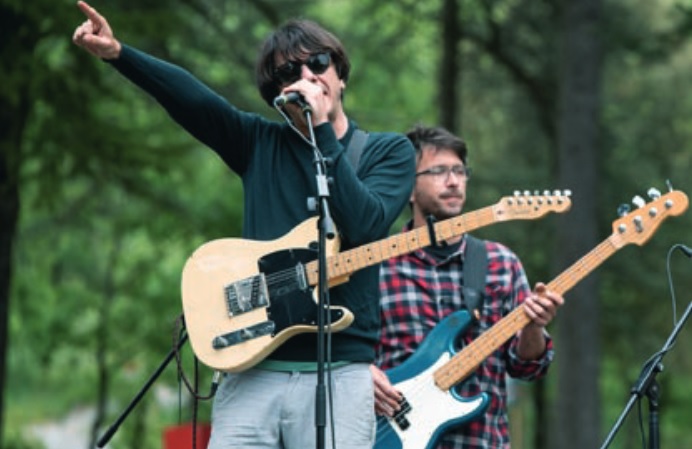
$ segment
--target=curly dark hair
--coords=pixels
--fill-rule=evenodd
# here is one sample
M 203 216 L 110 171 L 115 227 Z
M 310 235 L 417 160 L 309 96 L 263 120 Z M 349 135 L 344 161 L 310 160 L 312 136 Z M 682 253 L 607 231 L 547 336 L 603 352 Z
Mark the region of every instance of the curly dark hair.
M 262 97 L 268 105 L 272 106 L 274 98 L 280 93 L 280 84 L 274 79 L 275 61 L 276 55 L 280 55 L 286 60 L 297 60 L 309 53 L 328 52 L 340 79 L 347 82 L 350 72 L 350 62 L 342 43 L 331 33 L 312 21 L 304 19 L 292 19 L 280 27 L 266 39 L 261 49 L 256 66 L 256 83 Z

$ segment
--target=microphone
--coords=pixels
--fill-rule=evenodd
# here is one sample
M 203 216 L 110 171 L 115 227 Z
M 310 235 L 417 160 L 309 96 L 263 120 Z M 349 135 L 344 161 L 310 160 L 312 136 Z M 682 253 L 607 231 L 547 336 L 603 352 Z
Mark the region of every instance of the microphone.
M 302 107 L 306 103 L 301 94 L 297 92 L 290 92 L 277 96 L 274 100 L 274 106 L 283 106 L 288 103 L 295 103 Z
M 682 244 L 678 244 L 677 246 L 688 258 L 692 258 L 692 249 L 687 246 Z

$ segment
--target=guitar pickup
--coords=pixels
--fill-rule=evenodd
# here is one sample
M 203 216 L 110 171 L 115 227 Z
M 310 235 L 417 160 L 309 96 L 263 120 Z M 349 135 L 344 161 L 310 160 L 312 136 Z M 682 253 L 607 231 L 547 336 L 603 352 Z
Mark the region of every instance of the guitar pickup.
M 393 415 L 394 420 L 399 428 L 402 430 L 406 430 L 410 427 L 410 423 L 407 418 L 406 414 L 411 411 L 411 407 L 406 398 L 404 397 L 400 402 L 400 410 Z
M 225 292 L 228 312 L 230 316 L 235 316 L 246 313 L 261 307 L 266 307 L 269 303 L 269 297 L 266 280 L 264 273 L 254 276 L 237 281 L 225 287 Z
M 222 349 L 256 338 L 266 335 L 272 335 L 275 329 L 275 325 L 273 321 L 266 321 L 239 330 L 215 337 L 212 342 L 213 349 Z

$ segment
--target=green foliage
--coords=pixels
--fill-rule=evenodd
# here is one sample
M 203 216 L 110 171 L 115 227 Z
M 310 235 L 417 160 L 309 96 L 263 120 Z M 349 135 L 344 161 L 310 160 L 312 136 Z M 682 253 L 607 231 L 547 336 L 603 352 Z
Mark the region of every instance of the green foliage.
M 60 418 L 76 407 L 97 403 L 99 386 L 105 387 L 108 402 L 101 428 L 113 420 L 154 371 L 173 345 L 173 321 L 180 313 L 180 272 L 187 257 L 204 241 L 241 234 L 242 185 L 214 155 L 180 129 L 156 105 L 109 67 L 69 43 L 72 30 L 83 18 L 73 2 L 0 0 L 2 42 L 2 104 L 10 109 L 22 146 L 3 145 L 18 168 L 22 207 L 13 263 L 6 427 L 13 431 L 5 438 L 4 448 L 34 448 L 16 429 L 22 424 Z M 93 3 L 110 21 L 118 36 L 125 42 L 186 67 L 241 108 L 272 115 L 255 90 L 253 68 L 256 51 L 265 33 L 289 16 L 300 15 L 319 20 L 343 39 L 353 60 L 353 75 L 346 92 L 346 111 L 366 129 L 403 131 L 418 121 L 432 125 L 439 121 L 434 99 L 445 87 L 436 84 L 440 52 L 439 1 L 218 2 L 149 0 L 135 4 L 122 1 Z M 556 94 L 551 81 L 558 58 L 554 20 L 558 3 L 513 1 L 465 2 L 460 15 L 467 27 L 460 51 L 463 58 L 461 133 L 470 145 L 470 165 L 474 168 L 467 211 L 493 204 L 514 190 L 555 190 L 555 145 L 539 102 Z M 665 180 L 691 195 L 692 137 L 690 88 L 689 5 L 633 0 L 606 1 L 610 17 L 605 34 L 608 44 L 602 104 L 602 189 L 592 203 L 572 206 L 598 208 L 601 239 L 609 236 L 617 205 L 653 186 L 665 191 Z M 645 247 L 626 247 L 599 270 L 603 351 L 602 383 L 605 426 L 616 417 L 643 360 L 660 347 L 672 326 L 665 251 L 675 242 L 689 243 L 690 212 L 668 220 Z M 687 329 L 666 359 L 667 369 L 660 375 L 666 410 L 661 435 L 681 447 L 692 445 L 687 431 L 692 389 L 685 381 L 692 369 Z M 551 267 L 553 216 L 535 223 L 499 224 L 478 234 L 505 243 L 521 256 L 531 280 L 548 279 L 564 267 Z M 179 420 L 177 401 L 165 401 L 158 390 L 150 394 L 114 440 L 114 447 L 159 447 L 162 428 Z M 539 92 L 524 82 L 486 45 L 497 31 L 506 56 L 522 62 L 526 73 L 541 81 Z M 683 304 L 692 284 L 679 254 L 671 255 L 671 278 Z M 179 389 L 174 362 L 156 384 L 169 393 Z M 190 419 L 188 394 L 182 392 L 182 420 Z M 193 366 L 186 346 L 183 364 L 189 376 Z M 201 389 L 205 391 L 210 373 L 203 367 Z M 208 419 L 209 404 L 201 405 L 201 419 Z M 147 441 L 138 441 L 138 428 L 145 428 Z
M 0 447 L 4 449 L 43 449 L 44 447 L 40 442 L 22 435 L 19 431 L 11 431 L 5 439 L 4 445 Z

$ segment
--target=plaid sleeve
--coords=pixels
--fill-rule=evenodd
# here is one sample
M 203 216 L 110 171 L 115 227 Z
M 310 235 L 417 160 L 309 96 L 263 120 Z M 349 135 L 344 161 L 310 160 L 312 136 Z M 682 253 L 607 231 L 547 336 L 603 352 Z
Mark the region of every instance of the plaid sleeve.
M 489 262 L 488 285 L 502 285 L 509 289 L 502 294 L 498 294 L 499 287 L 494 288 L 495 301 L 503 304 L 503 316 L 515 309 L 522 306 L 526 299 L 532 292 L 523 266 L 519 258 L 508 248 L 501 244 L 490 242 L 488 246 Z M 514 378 L 528 381 L 538 379 L 545 375 L 554 357 L 552 337 L 544 330 L 544 337 L 546 341 L 546 349 L 540 357 L 534 360 L 523 360 L 517 355 L 518 335 L 513 336 L 505 345 L 503 361 L 508 375 Z M 499 299 L 504 295 L 504 300 Z

